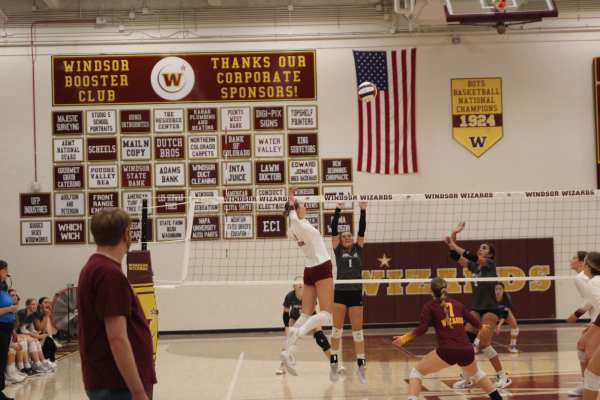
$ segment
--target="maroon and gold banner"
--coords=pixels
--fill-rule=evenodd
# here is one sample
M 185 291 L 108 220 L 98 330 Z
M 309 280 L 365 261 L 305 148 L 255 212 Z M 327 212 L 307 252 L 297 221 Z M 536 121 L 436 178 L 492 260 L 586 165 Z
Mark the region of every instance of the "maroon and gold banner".
M 316 77 L 316 51 L 278 51 L 272 52 L 200 53 L 73 56 L 52 56 L 53 90 L 53 106 L 122 104 L 263 101 L 317 100 Z

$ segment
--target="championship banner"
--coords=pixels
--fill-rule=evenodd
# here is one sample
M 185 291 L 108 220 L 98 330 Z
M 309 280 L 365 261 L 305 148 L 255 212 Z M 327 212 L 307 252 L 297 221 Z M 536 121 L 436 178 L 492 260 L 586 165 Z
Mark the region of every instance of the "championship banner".
M 478 157 L 488 150 L 503 137 L 502 83 L 500 78 L 478 78 L 474 79 L 452 79 L 451 83 L 452 87 L 453 138 Z
M 53 106 L 125 104 L 177 103 L 313 100 L 317 100 L 316 71 L 316 51 L 292 51 L 213 53 L 153 54 L 64 56 L 52 56 Z

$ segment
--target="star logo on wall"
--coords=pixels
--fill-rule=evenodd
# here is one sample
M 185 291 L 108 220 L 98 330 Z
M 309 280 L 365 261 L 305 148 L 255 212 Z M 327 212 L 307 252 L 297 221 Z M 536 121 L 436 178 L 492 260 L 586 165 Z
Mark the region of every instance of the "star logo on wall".
M 381 267 L 385 266 L 390 267 L 389 263 L 391 260 L 391 258 L 386 258 L 385 252 L 382 258 L 378 258 L 378 261 L 380 261 L 380 267 Z
M 183 64 L 181 67 L 182 72 L 183 71 L 187 70 L 186 69 L 186 68 Z
M 158 315 L 158 310 L 154 307 L 150 310 L 148 311 L 150 311 L 150 315 L 152 316 L 154 315 Z

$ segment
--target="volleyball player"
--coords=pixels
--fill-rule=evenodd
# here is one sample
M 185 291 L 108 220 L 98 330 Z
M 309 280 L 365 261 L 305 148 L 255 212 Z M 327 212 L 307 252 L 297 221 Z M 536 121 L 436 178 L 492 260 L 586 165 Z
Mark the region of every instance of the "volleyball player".
M 300 316 L 302 312 L 303 285 L 302 281 L 303 277 L 296 277 L 295 280 L 300 282 L 293 285 L 294 290 L 288 293 L 285 298 L 283 304 L 284 309 L 283 318 L 286 335 L 289 326 L 293 327 Z M 312 330 L 311 332 L 317 344 L 323 351 L 327 359 L 329 360 L 331 355 L 330 351 L 331 347 L 329 342 L 322 330 L 320 326 Z M 282 362 L 275 374 L 283 374 L 286 372 L 284 364 Z M 337 372 L 344 372 L 345 368 L 340 365 Z
M 462 369 L 464 374 L 472 377 L 492 400 L 501 400 L 502 397 L 485 373 L 478 367 L 472 347 L 463 324 L 465 319 L 473 327 L 484 335 L 488 332 L 488 328 L 472 315 L 468 311 L 460 302 L 447 298 L 447 283 L 439 276 L 430 281 L 430 292 L 434 299 L 423 306 L 421 314 L 421 323 L 414 331 L 402 336 L 395 336 L 393 344 L 400 346 L 425 333 L 428 329 L 429 325 L 433 325 L 438 341 L 439 347 L 428 354 L 420 361 L 411 372 L 409 382 L 409 393 L 408 400 L 417 400 L 421 389 L 423 377 L 449 367 L 456 364 Z
M 501 326 L 506 322 L 511 328 L 511 340 L 508 349 L 510 353 L 518 353 L 518 351 L 516 343 L 519 332 L 518 325 L 513 313 L 514 309 L 511 305 L 512 300 L 510 294 L 506 293 L 504 284 L 502 282 L 498 282 L 495 286 L 495 292 L 498 303 L 500 320 L 496 329 L 496 334 L 500 333 Z
M 453 229 L 451 237 L 445 237 L 445 242 L 449 247 L 449 256 L 471 272 L 471 278 L 488 277 L 496 277 L 497 273 L 494 259 L 496 253 L 494 247 L 488 243 L 483 243 L 476 254 L 463 249 L 456 245 L 456 236 L 465 228 L 465 222 L 461 222 Z M 471 313 L 486 326 L 494 326 L 498 323 L 499 309 L 495 294 L 495 282 L 472 282 L 473 304 Z M 503 369 L 497 353 L 493 348 L 491 344 L 493 332 L 489 331 L 481 335 L 481 345 L 483 354 L 489 359 L 497 373 L 497 377 L 493 385 L 498 388 L 504 388 L 512 383 Z M 458 389 L 467 388 L 473 384 L 468 374 L 463 372 L 460 379 L 453 387 Z M 475 340 L 478 332 L 472 324 L 467 324 L 467 334 L 472 344 Z
M 325 325 L 331 322 L 331 313 L 333 309 L 334 290 L 331 258 L 328 253 L 320 233 L 310 222 L 304 219 L 306 211 L 303 203 L 295 199 L 296 188 L 291 188 L 289 200 L 285 207 L 284 216 L 290 216 L 291 227 L 287 233 L 288 238 L 296 242 L 305 255 L 304 284 L 304 293 L 302 301 L 302 312 L 294 327 L 289 327 L 284 346 L 284 350 L 281 354 L 281 358 L 288 372 L 293 375 L 297 375 L 294 354 L 295 348 L 290 348 L 294 343 L 316 327 Z M 315 310 L 317 298 L 320 303 L 320 310 L 317 314 L 312 315 Z
M 360 384 L 367 385 L 364 338 L 362 329 L 363 319 L 362 284 L 339 284 L 335 284 L 333 312 L 332 342 L 330 380 L 335 381 L 339 380 L 338 369 L 338 354 L 346 312 L 349 313 L 358 365 L 356 371 Z M 338 280 L 362 279 L 362 263 L 361 258 L 364 245 L 364 238 L 366 226 L 366 212 L 367 202 L 358 202 L 361 211 L 359 225 L 359 229 L 356 242 L 354 242 L 352 235 L 348 230 L 338 234 L 338 222 L 340 213 L 345 204 L 344 202 L 338 202 L 332 221 L 332 244 L 336 258 Z

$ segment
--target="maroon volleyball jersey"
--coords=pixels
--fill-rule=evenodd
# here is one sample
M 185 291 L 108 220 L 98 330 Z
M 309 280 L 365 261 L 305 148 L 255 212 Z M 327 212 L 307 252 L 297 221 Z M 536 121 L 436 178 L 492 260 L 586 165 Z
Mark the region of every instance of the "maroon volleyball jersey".
M 429 326 L 433 325 L 438 340 L 439 348 L 458 349 L 472 349 L 472 345 L 469 340 L 463 325 L 465 321 L 481 331 L 483 327 L 482 323 L 478 320 L 458 301 L 448 298 L 446 304 L 453 329 L 447 326 L 444 312 L 441 306 L 441 301 L 437 299 L 429 302 L 424 305 L 421 313 L 421 324 L 413 331 L 403 336 L 401 340 L 405 343 L 427 332 Z

